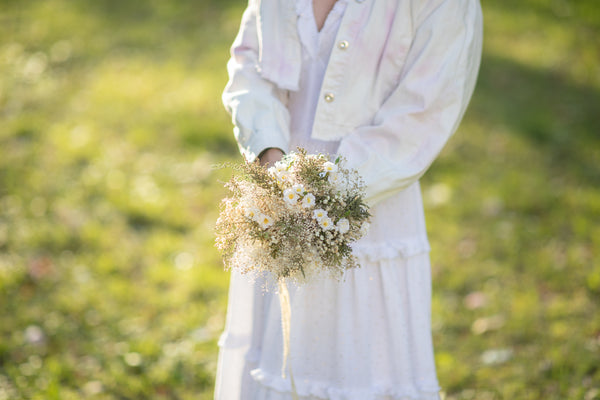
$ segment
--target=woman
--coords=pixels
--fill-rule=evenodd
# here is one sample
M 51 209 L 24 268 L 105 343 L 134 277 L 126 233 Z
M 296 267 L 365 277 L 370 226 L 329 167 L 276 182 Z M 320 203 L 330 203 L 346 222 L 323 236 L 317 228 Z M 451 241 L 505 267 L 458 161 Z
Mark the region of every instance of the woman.
M 234 132 L 242 154 L 248 159 L 270 164 L 298 145 L 310 151 L 344 155 L 348 166 L 358 170 L 366 183 L 366 199 L 373 215 L 370 232 L 353 247 L 362 267 L 347 272 L 343 281 L 324 280 L 298 288 L 290 287 L 292 313 L 289 364 L 294 372 L 295 390 L 302 399 L 396 399 L 427 400 L 439 398 L 430 327 L 431 280 L 427 238 L 418 181 L 458 126 L 473 91 L 481 55 L 482 19 L 478 0 L 253 0 L 249 0 L 228 66 L 230 78 L 222 99 L 233 118 Z M 290 379 L 281 377 L 282 339 L 278 298 L 271 293 L 263 293 L 261 284 L 232 273 L 226 329 L 221 338 L 215 397 L 219 399 L 292 399 Z

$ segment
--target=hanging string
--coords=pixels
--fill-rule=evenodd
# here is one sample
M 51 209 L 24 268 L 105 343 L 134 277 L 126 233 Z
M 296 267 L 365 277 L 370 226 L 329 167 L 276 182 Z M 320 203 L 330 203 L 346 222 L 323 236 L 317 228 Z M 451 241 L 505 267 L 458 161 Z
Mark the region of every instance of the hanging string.
M 288 289 L 284 279 L 282 278 L 278 280 L 279 290 L 279 297 L 280 303 L 282 324 L 283 346 L 282 375 L 284 379 L 286 376 L 286 369 L 288 361 L 290 349 L 290 338 L 291 316 L 291 309 Z M 289 375 L 291 384 L 292 398 L 294 400 L 298 400 L 298 397 L 292 371 L 291 364 L 290 362 L 289 369 Z

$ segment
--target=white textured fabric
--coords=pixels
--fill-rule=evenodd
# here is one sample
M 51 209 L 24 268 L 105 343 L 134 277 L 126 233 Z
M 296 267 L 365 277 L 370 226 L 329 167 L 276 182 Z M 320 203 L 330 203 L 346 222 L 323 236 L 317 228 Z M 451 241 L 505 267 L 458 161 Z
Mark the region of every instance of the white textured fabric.
M 340 141 L 322 141 L 311 138 L 312 129 L 317 102 L 324 75 L 333 46 L 336 33 L 346 6 L 346 0 L 338 0 L 328 15 L 320 32 L 317 31 L 311 0 L 297 0 L 296 5 L 298 32 L 299 39 L 302 44 L 302 57 L 298 90 L 289 92 L 287 105 L 290 112 L 290 151 L 300 146 L 312 153 L 336 154 Z
M 439 400 L 438 387 L 433 356 L 430 325 L 431 282 L 427 240 L 419 187 L 417 182 L 397 194 L 377 203 L 371 210 L 374 215 L 371 230 L 353 249 L 360 259 L 361 268 L 347 272 L 342 282 L 328 279 L 297 288 L 289 286 L 292 313 L 289 363 L 292 367 L 298 392 L 302 400 L 330 399 L 335 400 Z M 263 292 L 264 281 L 251 282 L 245 277 L 232 272 L 226 328 L 219 343 L 220 349 L 215 396 L 216 400 L 291 400 L 289 379 L 281 378 L 282 352 L 281 316 L 277 294 Z M 301 146 L 312 152 L 336 153 L 340 141 L 323 141 L 310 137 L 321 87 L 335 39 L 348 4 L 347 0 L 339 0 L 329 14 L 321 31 L 317 32 L 311 0 L 298 0 L 296 4 L 298 35 L 302 48 L 298 90 L 287 93 L 287 109 L 289 113 L 290 148 Z
M 375 204 L 405 189 L 418 180 L 431 164 L 458 126 L 473 91 L 481 58 L 482 36 L 482 17 L 479 0 L 354 0 L 348 2 L 324 76 L 318 97 L 311 137 L 320 140 L 340 140 L 339 154 L 347 157 L 351 166 L 359 170 L 366 183 L 366 199 L 369 204 Z M 279 147 L 285 151 L 290 149 L 289 110 L 285 107 L 288 90 L 296 90 L 300 79 L 301 47 L 296 27 L 295 2 L 288 0 L 250 0 L 242 20 L 242 26 L 232 48 L 232 56 L 228 64 L 230 79 L 223 95 L 223 102 L 232 115 L 240 149 L 247 158 L 254 159 L 265 147 Z
M 348 271 L 343 282 L 327 279 L 298 288 L 289 286 L 292 309 L 290 353 L 289 361 L 293 371 L 298 393 L 302 398 L 341 400 L 438 400 L 438 384 L 436 378 L 430 330 L 430 272 L 428 254 L 424 253 L 408 258 L 369 262 L 361 260 L 362 268 Z M 282 349 L 281 318 L 277 294 L 262 291 L 261 282 L 251 283 L 243 276 L 232 272 L 226 330 L 221 338 L 216 394 L 217 400 L 291 400 L 289 379 L 281 378 Z

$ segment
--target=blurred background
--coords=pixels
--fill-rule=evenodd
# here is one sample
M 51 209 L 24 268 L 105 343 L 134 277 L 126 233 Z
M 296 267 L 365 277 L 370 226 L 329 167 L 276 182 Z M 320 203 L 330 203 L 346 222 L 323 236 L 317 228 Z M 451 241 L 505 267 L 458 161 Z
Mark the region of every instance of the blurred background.
M 216 366 L 217 339 L 224 326 L 228 280 L 213 244 L 213 228 L 230 171 L 210 169 L 214 163 L 240 159 L 219 97 L 226 80 L 225 62 L 245 4 L 244 0 L 102 0 L 0 0 L 0 399 L 211 399 Z M 600 399 L 600 3 L 596 0 L 484 0 L 485 44 L 479 83 L 463 125 L 422 181 L 433 252 L 433 328 L 437 368 L 445 399 Z

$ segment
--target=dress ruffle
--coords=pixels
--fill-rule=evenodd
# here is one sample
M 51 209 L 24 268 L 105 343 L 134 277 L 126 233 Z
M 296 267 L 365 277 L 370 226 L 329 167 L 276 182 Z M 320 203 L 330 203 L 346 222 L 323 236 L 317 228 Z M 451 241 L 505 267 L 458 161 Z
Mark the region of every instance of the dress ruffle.
M 298 393 L 302 399 L 359 400 L 439 400 L 431 339 L 430 316 L 430 269 L 428 253 L 424 253 L 408 258 L 380 259 L 376 262 L 362 261 L 361 267 L 347 271 L 342 281 L 327 279 L 312 282 L 301 287 L 289 287 L 292 313 L 291 350 L 288 363 L 292 368 Z M 237 382 L 242 382 L 242 387 L 237 389 L 241 393 L 253 393 L 247 397 L 243 395 L 239 400 L 290 400 L 290 380 L 281 376 L 282 354 L 281 316 L 276 293 L 263 291 L 261 282 L 250 283 L 245 276 L 232 273 L 229 312 L 226 331 L 219 342 L 223 364 L 220 368 L 228 371 L 229 378 L 227 384 L 222 386 L 224 391 Z M 223 394 L 222 399 L 230 399 Z
M 389 387 L 380 386 L 362 390 L 358 389 L 342 389 L 331 386 L 325 383 L 315 382 L 301 382 L 296 382 L 297 394 L 302 398 L 312 398 L 334 400 L 439 400 L 439 389 L 435 387 L 429 390 L 424 390 L 415 388 L 399 390 Z M 261 400 L 278 400 L 289 399 L 291 388 L 289 379 L 284 379 L 280 376 L 273 375 L 265 372 L 259 369 L 251 370 L 251 374 L 254 380 L 264 387 L 259 392 L 257 398 Z
M 382 260 L 390 260 L 396 258 L 408 258 L 420 254 L 430 252 L 430 247 L 428 241 L 416 241 L 412 242 L 406 241 L 404 242 L 391 242 L 369 243 L 358 243 L 352 246 L 353 251 L 351 252 L 360 260 L 366 260 L 370 262 L 376 262 Z

